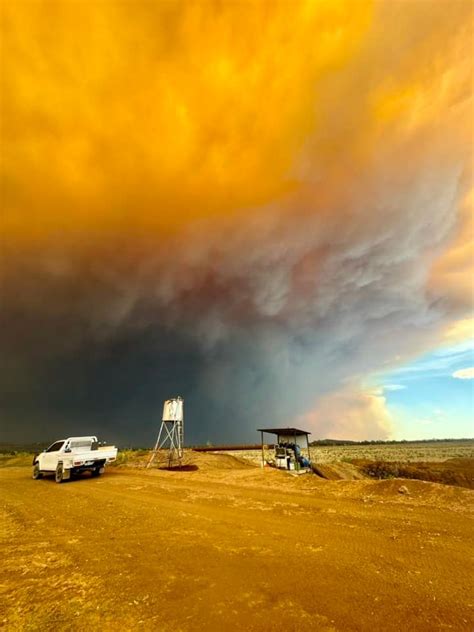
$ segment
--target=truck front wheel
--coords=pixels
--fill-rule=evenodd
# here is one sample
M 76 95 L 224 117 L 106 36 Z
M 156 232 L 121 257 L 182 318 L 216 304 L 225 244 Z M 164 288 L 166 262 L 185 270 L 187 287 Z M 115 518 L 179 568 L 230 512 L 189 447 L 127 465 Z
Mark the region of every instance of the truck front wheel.
M 33 474 L 32 478 L 36 480 L 42 478 L 42 474 L 40 470 L 39 463 L 35 463 L 33 467 Z
M 58 463 L 55 473 L 55 479 L 56 483 L 62 483 L 64 478 L 64 472 L 63 465 L 62 463 Z

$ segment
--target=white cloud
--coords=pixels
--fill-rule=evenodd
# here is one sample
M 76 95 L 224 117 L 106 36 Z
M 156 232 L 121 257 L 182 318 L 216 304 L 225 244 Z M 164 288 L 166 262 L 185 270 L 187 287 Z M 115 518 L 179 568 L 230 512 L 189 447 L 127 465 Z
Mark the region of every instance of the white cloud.
M 474 367 L 467 367 L 469 368 L 460 369 L 452 373 L 452 377 L 454 378 L 461 379 L 474 379 Z
M 396 391 L 405 389 L 406 387 L 405 385 L 397 384 L 387 384 L 383 386 L 383 389 L 386 391 Z
M 452 373 L 453 369 L 460 364 L 472 361 L 473 349 L 472 341 L 469 340 L 451 347 L 445 347 L 438 349 L 403 367 L 392 372 L 386 379 L 400 380 L 427 379 L 437 377 L 444 377 L 451 374 L 455 377 L 459 377 Z

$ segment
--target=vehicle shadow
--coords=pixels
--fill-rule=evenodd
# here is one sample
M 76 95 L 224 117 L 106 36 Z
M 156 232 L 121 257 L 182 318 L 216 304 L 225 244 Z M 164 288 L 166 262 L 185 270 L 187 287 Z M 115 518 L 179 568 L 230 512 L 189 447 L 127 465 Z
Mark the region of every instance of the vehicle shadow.
M 78 482 L 81 480 L 87 481 L 94 480 L 100 480 L 101 476 L 92 476 L 89 472 L 78 475 L 75 475 L 63 480 L 60 484 L 67 484 L 73 482 Z M 52 483 L 56 484 L 54 472 L 50 475 L 42 475 L 41 478 L 35 480 L 43 481 L 47 481 L 48 483 Z

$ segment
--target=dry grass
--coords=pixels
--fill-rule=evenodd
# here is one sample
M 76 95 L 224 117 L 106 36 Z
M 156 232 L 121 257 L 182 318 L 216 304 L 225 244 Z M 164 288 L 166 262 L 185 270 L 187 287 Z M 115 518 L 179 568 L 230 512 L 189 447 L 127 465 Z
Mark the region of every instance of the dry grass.
M 413 443 L 378 445 L 323 446 L 311 447 L 311 456 L 313 463 L 322 464 L 341 462 L 350 462 L 357 460 L 396 462 L 440 462 L 452 459 L 474 459 L 474 440 L 470 442 L 453 442 Z M 249 460 L 256 465 L 260 465 L 262 460 L 261 449 L 248 451 L 229 451 L 225 453 Z M 273 450 L 265 450 L 265 459 L 273 459 Z
M 352 461 L 356 459 L 364 459 L 373 461 L 404 462 L 441 462 L 449 459 L 464 458 L 474 458 L 474 441 L 469 442 L 436 442 L 377 445 L 329 446 L 315 447 L 311 448 L 313 459 L 320 463 L 327 463 L 341 461 Z
M 33 453 L 25 452 L 20 452 L 13 454 L 0 454 L 0 467 L 10 467 L 31 465 L 33 460 Z

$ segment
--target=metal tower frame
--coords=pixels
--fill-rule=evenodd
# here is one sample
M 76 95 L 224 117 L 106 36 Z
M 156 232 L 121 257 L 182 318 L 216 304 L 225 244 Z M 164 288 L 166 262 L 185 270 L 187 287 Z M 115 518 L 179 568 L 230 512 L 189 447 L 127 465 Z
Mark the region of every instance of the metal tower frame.
M 167 459 L 169 468 L 176 460 L 181 467 L 182 463 L 184 444 L 184 429 L 183 400 L 180 396 L 170 400 L 166 400 L 164 404 L 163 417 L 159 432 L 158 437 L 149 460 L 146 467 L 150 467 L 158 454 L 159 450 L 168 449 Z M 170 411 L 169 407 L 170 403 L 175 404 L 174 411 Z M 178 412 L 181 406 L 181 413 Z

